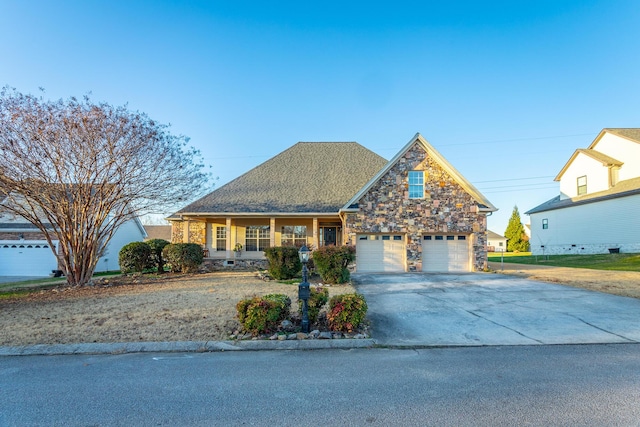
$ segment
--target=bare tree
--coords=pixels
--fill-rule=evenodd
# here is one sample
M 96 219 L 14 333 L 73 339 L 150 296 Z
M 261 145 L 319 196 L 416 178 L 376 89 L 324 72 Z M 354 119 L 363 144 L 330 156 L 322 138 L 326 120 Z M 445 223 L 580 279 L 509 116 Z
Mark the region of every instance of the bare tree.
M 172 135 L 166 126 L 153 121 L 144 113 L 129 111 L 126 106 L 115 107 L 105 103 L 93 103 L 90 98 L 50 101 L 5 87 L 0 93 L 0 196 L 3 211 L 20 216 L 36 226 L 53 248 L 53 240 L 59 240 L 58 253 L 69 285 L 84 285 L 89 283 L 99 258 L 118 227 L 137 216 L 152 212 L 165 212 L 205 192 L 212 178 L 204 169 L 199 152 L 188 146 L 188 138 Z

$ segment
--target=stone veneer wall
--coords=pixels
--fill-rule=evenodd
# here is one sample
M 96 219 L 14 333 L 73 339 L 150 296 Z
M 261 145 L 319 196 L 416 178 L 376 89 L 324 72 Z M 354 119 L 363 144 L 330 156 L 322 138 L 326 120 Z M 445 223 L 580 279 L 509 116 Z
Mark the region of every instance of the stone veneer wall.
M 201 245 L 205 245 L 206 238 L 205 229 L 206 223 L 198 221 L 199 222 L 189 222 L 189 243 L 196 243 Z M 171 239 L 171 243 L 187 243 L 183 241 L 184 221 L 171 221 L 172 229 Z
M 483 270 L 487 267 L 486 240 L 486 215 L 478 210 L 477 202 L 437 163 L 427 155 L 420 143 L 416 142 L 396 164 L 358 201 L 359 212 L 346 214 L 345 233 L 350 244 L 356 245 L 356 233 L 406 233 L 407 252 L 406 256 L 408 271 L 422 271 L 422 236 L 429 233 L 458 233 L 471 235 L 471 243 L 473 247 L 473 266 L 475 270 Z M 425 170 L 425 199 L 408 199 L 408 172 L 413 170 Z

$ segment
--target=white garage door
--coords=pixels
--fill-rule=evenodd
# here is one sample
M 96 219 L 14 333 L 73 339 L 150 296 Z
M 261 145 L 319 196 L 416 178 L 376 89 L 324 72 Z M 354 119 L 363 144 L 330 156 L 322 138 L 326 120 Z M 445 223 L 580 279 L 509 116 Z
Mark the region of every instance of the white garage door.
M 471 271 L 470 240 L 468 235 L 450 235 L 444 234 L 442 235 L 431 235 L 423 236 L 422 253 L 423 258 L 422 265 L 422 271 L 429 272 L 466 272 Z
M 5 276 L 48 276 L 52 271 L 57 269 L 57 261 L 51 249 L 46 241 L 0 241 L 0 275 Z
M 356 268 L 357 272 L 405 272 L 405 246 L 404 237 L 401 235 L 388 234 L 390 235 L 358 235 L 356 249 Z

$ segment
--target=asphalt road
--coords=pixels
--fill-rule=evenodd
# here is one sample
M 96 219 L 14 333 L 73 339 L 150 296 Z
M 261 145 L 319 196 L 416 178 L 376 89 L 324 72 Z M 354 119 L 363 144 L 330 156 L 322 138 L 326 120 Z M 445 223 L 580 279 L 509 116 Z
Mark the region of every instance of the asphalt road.
M 137 354 L 86 356 L 8 356 L 0 358 L 0 426 L 201 426 L 222 425 L 315 426 L 319 425 L 348 426 L 392 425 L 415 426 L 515 425 L 566 426 L 640 425 L 640 344 L 617 344 L 611 345 L 480 347 L 416 349 L 364 349 L 342 350 Z

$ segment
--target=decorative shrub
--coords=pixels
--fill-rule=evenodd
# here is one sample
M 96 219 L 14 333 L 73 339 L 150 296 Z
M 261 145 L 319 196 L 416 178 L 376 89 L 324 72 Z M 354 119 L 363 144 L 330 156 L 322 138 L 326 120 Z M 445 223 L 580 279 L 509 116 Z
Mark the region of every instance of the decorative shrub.
M 268 260 L 269 265 L 268 269 L 270 276 L 277 280 L 285 280 L 297 277 L 302 268 L 297 248 L 290 246 L 286 246 L 282 247 L 271 247 L 264 250 L 265 255 Z
M 354 261 L 355 257 L 355 248 L 352 246 L 325 246 L 319 248 L 313 252 L 314 267 L 325 283 L 337 284 L 349 282 L 350 274 L 347 268 L 350 263 Z
M 355 293 L 353 294 L 345 294 L 332 297 L 329 303 L 329 310 L 327 316 L 328 323 L 330 329 L 336 331 L 351 332 L 361 324 L 364 320 L 368 308 L 364 296 L 360 294 Z
M 157 273 L 164 273 L 164 260 L 162 252 L 165 247 L 171 243 L 163 239 L 151 239 L 146 242 L 150 249 L 151 250 L 150 257 L 151 264 L 157 268 Z
M 203 251 L 200 245 L 193 243 L 177 243 L 175 244 L 170 244 L 165 246 L 162 252 L 164 258 L 170 266 L 172 272 L 180 272 L 184 273 L 195 272 L 202 263 L 203 261 Z
M 319 287 L 310 287 L 310 296 L 308 300 L 308 315 L 310 323 L 314 323 L 317 321 L 319 313 L 322 308 L 327 302 L 329 298 L 329 292 L 327 288 Z M 303 303 L 302 300 L 298 300 L 298 313 L 302 316 L 302 307 Z
M 148 244 L 143 242 L 131 242 L 120 249 L 119 254 L 119 263 L 121 272 L 123 273 L 142 272 L 150 266 L 150 260 L 151 250 Z
M 263 297 L 255 297 L 239 301 L 236 306 L 238 319 L 245 330 L 255 335 L 272 332 L 276 330 L 280 322 L 288 317 L 291 301 L 289 297 L 283 294 L 270 294 Z

